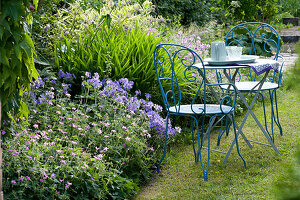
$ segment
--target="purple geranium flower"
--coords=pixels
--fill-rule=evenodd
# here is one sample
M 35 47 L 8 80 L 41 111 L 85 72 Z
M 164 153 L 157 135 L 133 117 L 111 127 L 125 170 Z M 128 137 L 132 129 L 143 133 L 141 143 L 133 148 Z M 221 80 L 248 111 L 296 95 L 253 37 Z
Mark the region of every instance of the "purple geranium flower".
M 59 77 L 61 77 L 61 78 L 65 76 L 65 73 L 60 69 L 59 73 Z
M 68 80 L 72 79 L 72 74 L 68 72 L 66 74 L 66 79 Z

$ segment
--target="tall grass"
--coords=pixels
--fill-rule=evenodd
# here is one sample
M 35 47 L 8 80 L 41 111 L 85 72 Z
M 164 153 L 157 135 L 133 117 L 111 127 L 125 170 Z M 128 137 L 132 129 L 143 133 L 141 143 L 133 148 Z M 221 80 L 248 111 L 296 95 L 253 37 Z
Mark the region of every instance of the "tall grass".
M 141 30 L 137 23 L 134 29 L 127 30 L 122 27 L 110 27 L 110 23 L 104 23 L 97 28 L 90 28 L 76 38 L 78 40 L 72 40 L 65 37 L 63 41 L 56 44 L 55 53 L 55 63 L 57 68 L 73 73 L 78 77 L 82 76 L 87 71 L 93 73 L 97 72 L 101 78 L 110 78 L 114 80 L 126 77 L 135 82 L 136 83 L 135 87 L 139 89 L 143 92 L 147 92 L 153 87 L 155 78 L 155 70 L 153 66 L 153 53 L 155 48 L 158 43 L 163 42 L 163 38 L 149 32 Z

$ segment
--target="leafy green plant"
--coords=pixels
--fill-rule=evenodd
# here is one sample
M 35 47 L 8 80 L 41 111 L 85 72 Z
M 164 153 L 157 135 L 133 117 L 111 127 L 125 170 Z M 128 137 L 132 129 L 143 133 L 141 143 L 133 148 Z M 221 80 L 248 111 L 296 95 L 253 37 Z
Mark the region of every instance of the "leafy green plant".
M 31 15 L 29 11 L 34 8 L 29 6 L 29 0 L 13 0 L 11 1 L 1 1 L 0 4 L 1 9 L 0 14 L 0 81 L 0 100 L 2 103 L 2 115 L 5 120 L 7 117 L 7 111 L 13 111 L 16 115 L 20 109 L 24 115 L 29 114 L 26 106 L 19 96 L 23 89 L 29 89 L 29 85 L 33 78 L 38 79 L 38 74 L 35 68 L 33 60 L 34 46 L 28 31 L 30 24 Z M 37 7 L 37 0 L 34 0 L 34 6 Z
M 230 24 L 242 21 L 250 22 L 253 21 L 260 21 L 267 22 L 271 17 L 275 15 L 279 12 L 278 1 L 279 0 L 263 0 L 259 1 L 253 0 L 241 0 L 237 1 L 227 0 L 218 0 L 217 2 L 217 6 L 211 8 L 215 13 L 218 17 L 219 21 L 221 21 L 221 23 L 230 23 Z
M 154 85 L 155 75 L 155 70 L 153 66 L 153 55 L 154 49 L 158 43 L 163 42 L 163 38 L 155 35 L 155 33 L 151 33 L 152 29 L 148 32 L 141 30 L 137 23 L 135 28 L 127 30 L 122 27 L 115 26 L 111 27 L 109 16 L 105 16 L 105 22 L 96 29 L 94 28 L 87 29 L 86 33 L 82 34 L 75 40 L 71 40 L 66 38 L 61 42 L 56 45 L 55 52 L 55 63 L 57 68 L 73 73 L 78 77 L 84 75 L 85 71 L 96 72 L 103 78 L 107 78 L 118 79 L 123 77 L 127 77 L 136 83 L 136 88 L 140 89 L 143 92 L 149 92 Z
M 127 29 L 135 28 L 136 21 L 140 24 L 141 28 L 146 29 L 150 28 L 159 27 L 159 24 L 164 23 L 164 20 L 160 17 L 153 18 L 150 14 L 154 8 L 149 0 L 142 3 L 137 3 L 137 1 L 128 1 L 124 0 L 116 1 L 112 0 L 104 1 L 93 1 L 87 0 L 83 1 L 79 0 L 69 0 L 59 1 L 57 0 L 49 2 L 44 2 L 34 14 L 34 21 L 33 32 L 34 40 L 36 44 L 39 56 L 44 57 L 51 61 L 54 56 L 54 45 L 58 40 L 62 40 L 65 38 L 72 40 L 77 39 L 78 35 L 85 34 L 85 29 L 90 29 L 91 27 L 100 26 L 102 22 L 101 17 L 108 14 L 112 17 L 111 22 L 112 26 L 122 26 Z M 50 12 L 45 12 L 45 10 L 50 10 Z
M 299 189 L 300 185 L 300 176 L 299 172 L 300 164 L 300 148 L 298 143 L 297 151 L 294 156 L 294 162 L 292 163 L 284 163 L 283 168 L 285 173 L 282 174 L 278 179 L 274 181 L 274 188 L 277 199 L 282 200 L 288 200 L 299 199 L 300 197 L 300 193 Z

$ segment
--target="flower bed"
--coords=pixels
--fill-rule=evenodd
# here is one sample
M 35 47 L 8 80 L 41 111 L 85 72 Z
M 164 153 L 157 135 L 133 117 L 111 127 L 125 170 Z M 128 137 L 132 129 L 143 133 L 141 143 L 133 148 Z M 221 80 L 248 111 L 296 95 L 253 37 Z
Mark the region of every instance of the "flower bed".
M 140 184 L 147 180 L 154 169 L 160 152 L 160 147 L 165 129 L 164 119 L 160 116 L 162 108 L 152 103 L 148 93 L 145 99 L 141 98 L 141 93 L 137 90 L 133 96 L 130 91 L 134 83 L 125 78 L 116 81 L 108 80 L 100 80 L 97 72 L 92 76 L 87 72 L 82 85 L 82 94 L 76 97 L 71 97 L 69 89 L 74 78 L 72 74 L 60 71 L 57 79 L 44 78 L 31 84 L 32 92 L 24 94 L 24 100 L 29 106 L 30 114 L 27 120 L 25 118 L 12 120 L 11 124 L 6 124 L 1 132 L 4 136 L 3 151 L 3 161 L 4 192 L 7 199 L 100 199 L 111 198 L 124 199 L 136 193 Z M 170 126 L 168 134 L 173 135 L 180 132 L 180 128 L 174 128 Z

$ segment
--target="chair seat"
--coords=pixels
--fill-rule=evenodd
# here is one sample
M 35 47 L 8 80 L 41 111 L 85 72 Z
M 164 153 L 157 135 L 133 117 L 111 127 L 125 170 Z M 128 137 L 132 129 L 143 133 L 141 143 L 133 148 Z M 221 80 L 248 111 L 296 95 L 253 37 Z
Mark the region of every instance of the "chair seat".
M 259 82 L 257 81 L 245 81 L 240 82 L 236 82 L 235 85 L 239 91 L 249 91 L 256 86 Z M 261 90 L 270 90 L 277 89 L 279 87 L 277 83 L 265 82 L 262 87 Z M 227 89 L 229 87 L 226 85 L 221 85 L 222 90 L 223 89 Z M 258 85 L 254 90 L 252 91 L 257 91 L 258 89 Z M 232 86 L 230 86 L 230 90 L 233 90 Z
M 180 109 L 177 113 L 175 106 L 169 108 L 169 112 L 184 114 L 202 114 L 211 115 L 215 114 L 228 113 L 231 111 L 232 107 L 226 105 L 222 105 L 222 108 L 223 112 L 222 112 L 219 104 L 206 104 L 206 112 L 204 113 L 202 113 L 204 108 L 204 104 L 193 104 L 193 109 L 192 111 L 191 105 L 182 105 L 181 104 Z M 179 109 L 178 105 L 177 108 L 178 109 Z

